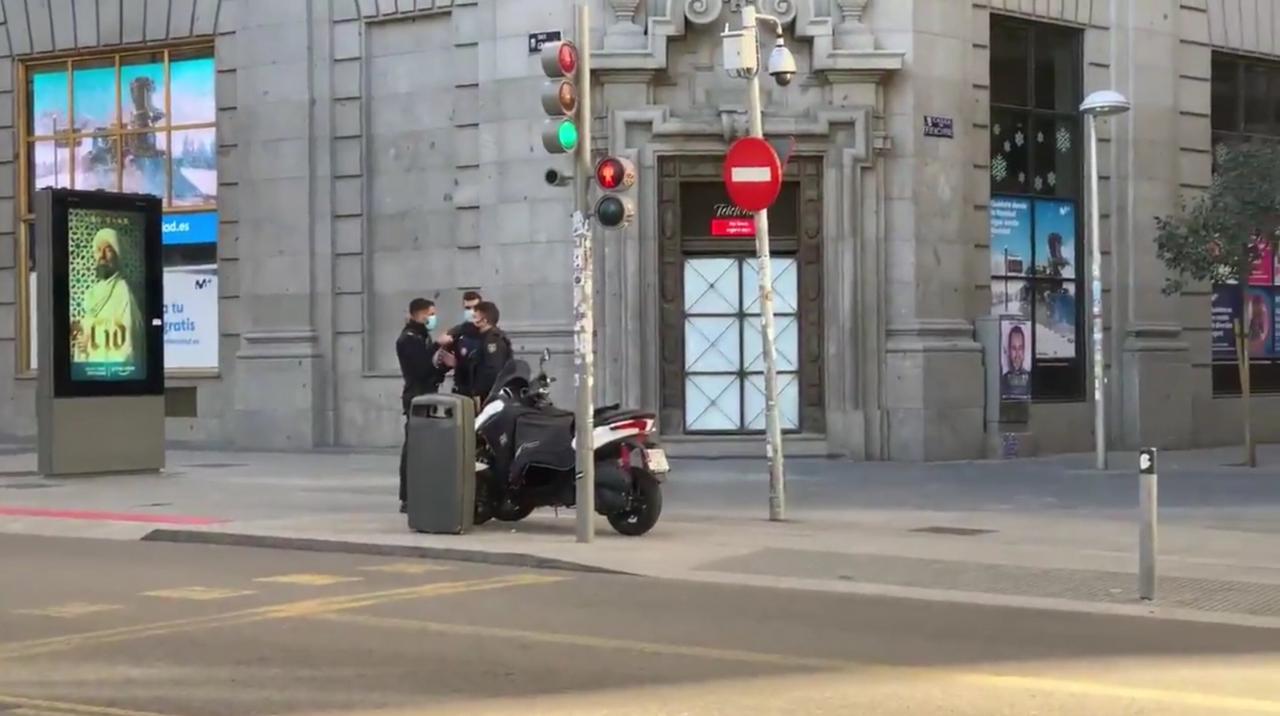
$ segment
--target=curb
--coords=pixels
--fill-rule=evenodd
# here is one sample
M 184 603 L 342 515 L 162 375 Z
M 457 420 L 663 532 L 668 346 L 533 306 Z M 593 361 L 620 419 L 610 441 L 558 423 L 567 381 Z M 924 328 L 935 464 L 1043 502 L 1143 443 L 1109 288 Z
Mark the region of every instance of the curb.
M 392 545 L 306 538 L 297 538 L 192 530 L 155 529 L 144 535 L 140 541 L 276 549 L 300 551 L 441 560 L 502 566 L 627 576 L 640 576 L 636 574 L 596 566 L 520 553 L 509 553 L 450 548 L 403 545 Z

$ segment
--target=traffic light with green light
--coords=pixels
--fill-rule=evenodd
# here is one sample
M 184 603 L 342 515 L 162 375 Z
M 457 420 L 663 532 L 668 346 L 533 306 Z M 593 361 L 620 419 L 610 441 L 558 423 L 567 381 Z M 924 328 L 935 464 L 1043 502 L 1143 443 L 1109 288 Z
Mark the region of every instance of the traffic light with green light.
M 541 95 L 541 104 L 549 118 L 544 122 L 541 137 L 544 148 L 552 154 L 572 153 L 579 145 L 579 98 L 576 77 L 579 67 L 578 49 L 572 42 L 561 41 L 545 44 L 541 51 L 541 65 L 545 75 L 550 79 L 545 83 Z

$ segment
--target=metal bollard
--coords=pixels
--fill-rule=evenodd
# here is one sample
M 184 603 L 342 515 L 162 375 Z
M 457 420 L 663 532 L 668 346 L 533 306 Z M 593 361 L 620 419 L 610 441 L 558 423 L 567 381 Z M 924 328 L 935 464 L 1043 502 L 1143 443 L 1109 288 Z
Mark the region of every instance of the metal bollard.
M 1139 451 L 1140 495 L 1139 563 L 1139 595 L 1142 600 L 1150 601 L 1155 599 L 1156 590 L 1157 558 L 1157 521 L 1158 503 L 1157 448 L 1146 448 Z

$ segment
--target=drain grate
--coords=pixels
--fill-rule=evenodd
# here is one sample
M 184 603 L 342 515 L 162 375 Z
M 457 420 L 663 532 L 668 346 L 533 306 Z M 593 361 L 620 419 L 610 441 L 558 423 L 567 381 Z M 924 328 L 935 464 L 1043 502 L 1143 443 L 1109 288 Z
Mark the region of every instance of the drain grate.
M 933 534 L 957 536 L 976 536 L 995 533 L 997 530 L 943 526 L 930 526 L 910 530 L 911 532 Z
M 13 484 L 0 484 L 0 489 L 21 490 L 49 489 L 52 488 L 59 487 L 59 485 L 40 483 L 15 483 Z
M 0 471 L 0 478 L 25 477 L 35 477 L 40 475 L 39 471 L 25 470 L 17 470 L 13 471 Z
M 220 469 L 244 467 L 249 465 L 246 463 L 232 463 L 228 462 L 224 463 L 216 462 L 211 462 L 209 463 L 199 463 L 182 465 L 185 468 L 208 469 Z

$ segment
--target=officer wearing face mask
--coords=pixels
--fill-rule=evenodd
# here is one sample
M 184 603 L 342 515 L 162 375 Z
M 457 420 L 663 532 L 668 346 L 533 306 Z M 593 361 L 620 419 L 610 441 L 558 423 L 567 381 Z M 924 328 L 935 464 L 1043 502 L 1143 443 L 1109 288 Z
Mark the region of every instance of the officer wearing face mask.
M 481 294 L 476 291 L 468 291 L 463 294 L 463 322 L 450 330 L 448 334 L 453 342 L 453 347 L 449 361 L 445 366 L 454 368 L 453 392 L 458 395 L 476 397 L 472 383 L 472 378 L 475 372 L 475 364 L 483 347 L 483 336 L 476 324 L 476 306 L 483 301 Z
M 452 343 L 452 338 L 446 335 L 441 337 L 440 341 L 433 341 L 431 334 L 437 324 L 436 307 L 432 301 L 424 298 L 414 298 L 409 305 L 409 316 L 404 328 L 396 342 L 396 352 L 404 383 L 401 399 L 403 413 L 405 417 L 405 440 L 402 448 L 399 471 L 399 494 L 402 514 L 407 510 L 407 460 L 409 408 L 414 398 L 437 392 L 445 373 L 435 366 L 434 357 L 437 350 Z

